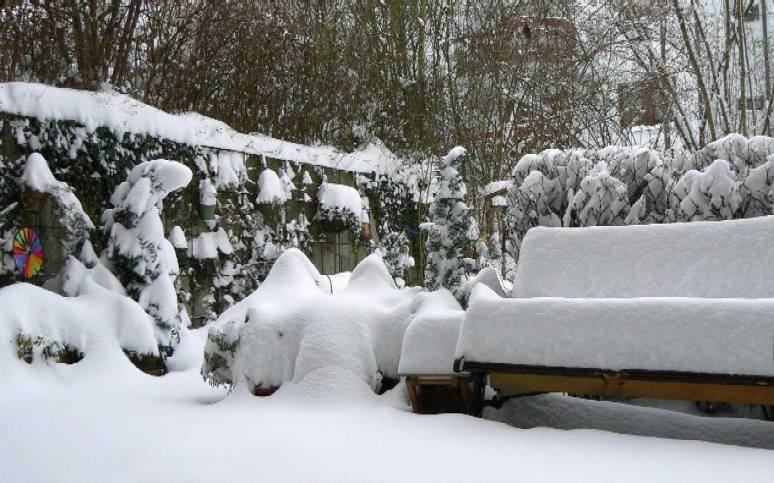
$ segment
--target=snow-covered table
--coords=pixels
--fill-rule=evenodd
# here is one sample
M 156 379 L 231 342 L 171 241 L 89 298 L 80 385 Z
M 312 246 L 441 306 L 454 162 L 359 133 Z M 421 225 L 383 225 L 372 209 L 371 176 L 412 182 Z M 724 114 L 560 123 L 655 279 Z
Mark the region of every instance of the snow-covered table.
M 638 397 L 774 405 L 774 263 L 774 216 L 740 221 L 582 229 L 534 229 L 524 239 L 513 299 L 503 299 L 480 285 L 474 291 L 462 325 L 454 369 L 474 374 L 473 409 L 480 412 L 485 380 L 497 391 L 516 390 L 523 392 L 559 392 L 629 398 Z

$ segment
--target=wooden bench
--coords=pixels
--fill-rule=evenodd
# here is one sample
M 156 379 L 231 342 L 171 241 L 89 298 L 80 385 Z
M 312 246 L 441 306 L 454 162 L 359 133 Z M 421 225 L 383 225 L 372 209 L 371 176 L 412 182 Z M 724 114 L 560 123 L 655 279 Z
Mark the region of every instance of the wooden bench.
M 470 372 L 475 387 L 471 396 L 471 414 L 480 416 L 484 406 L 488 404 L 497 405 L 510 395 L 530 395 L 557 392 L 579 395 L 627 399 L 645 398 L 759 405 L 764 407 L 764 412 L 770 420 L 774 415 L 774 377 L 749 376 L 668 371 L 627 370 L 613 371 L 597 369 L 537 366 L 459 361 L 456 366 Z M 485 401 L 483 389 L 488 385 L 497 392 L 499 401 Z
M 471 405 L 473 414 L 480 415 L 484 405 L 500 405 L 505 398 L 552 392 L 620 399 L 646 398 L 760 405 L 769 419 L 774 413 L 774 263 L 774 216 L 737 221 L 581 229 L 534 229 L 529 232 L 522 243 L 513 299 L 486 298 L 478 308 L 473 300 L 464 319 L 453 369 L 470 374 L 472 382 Z M 497 394 L 494 400 L 485 401 L 485 387 L 490 386 Z

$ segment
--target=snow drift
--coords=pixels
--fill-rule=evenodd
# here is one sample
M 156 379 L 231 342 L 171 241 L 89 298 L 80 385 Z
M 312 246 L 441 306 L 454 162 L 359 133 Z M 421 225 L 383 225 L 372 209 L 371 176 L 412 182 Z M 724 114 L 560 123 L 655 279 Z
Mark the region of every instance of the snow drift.
M 61 351 L 75 352 L 84 358 L 78 365 L 94 363 L 103 366 L 107 363 L 129 364 L 122 351 L 128 351 L 140 355 L 159 355 L 154 334 L 154 323 L 139 305 L 127 297 L 104 287 L 94 280 L 93 272 L 71 257 L 63 273 L 60 288 L 67 296 L 63 296 L 45 289 L 25 283 L 14 284 L 0 289 L 0 344 L 0 366 L 4 367 L 4 377 L 13 377 L 26 365 L 21 359 L 25 350 L 31 351 L 33 361 L 44 360 L 52 363 Z
M 348 284 L 343 290 L 330 293 L 330 287 L 320 281 L 321 276 L 308 259 L 298 249 L 289 249 L 278 258 L 265 282 L 250 296 L 222 314 L 209 331 L 201 374 L 212 384 L 235 386 L 244 385 L 253 390 L 271 390 L 289 381 L 298 382 L 315 371 L 333 367 L 351 372 L 375 390 L 379 389 L 383 376 L 396 377 L 404 333 L 412 312 L 413 300 L 419 289 L 398 289 L 378 254 L 373 254 L 361 262 L 352 273 Z

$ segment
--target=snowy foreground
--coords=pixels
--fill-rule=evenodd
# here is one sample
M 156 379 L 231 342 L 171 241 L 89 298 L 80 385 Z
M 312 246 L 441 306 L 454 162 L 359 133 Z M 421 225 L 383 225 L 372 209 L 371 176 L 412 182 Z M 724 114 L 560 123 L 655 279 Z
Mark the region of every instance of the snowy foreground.
M 521 480 L 626 481 L 770 481 L 774 470 L 774 452 L 754 448 L 666 438 L 696 438 L 742 445 L 774 448 L 774 425 L 764 421 L 699 417 L 672 411 L 568 398 L 555 395 L 523 399 L 487 416 L 523 427 L 544 425 L 570 429 L 580 427 L 658 436 L 645 437 L 595 430 L 517 429 L 506 424 L 459 415 L 424 416 L 411 414 L 402 385 L 380 397 L 354 375 L 329 369 L 309 374 L 302 382 L 286 384 L 272 397 L 256 398 L 240 388 L 227 397 L 225 391 L 211 388 L 199 376 L 205 332 L 188 332 L 177 354 L 180 371 L 157 379 L 140 373 L 128 362 L 112 361 L 109 369 L 87 360 L 73 366 L 36 364 L 14 367 L 27 374 L 0 391 L 0 481 L 136 482 L 141 481 L 509 481 Z

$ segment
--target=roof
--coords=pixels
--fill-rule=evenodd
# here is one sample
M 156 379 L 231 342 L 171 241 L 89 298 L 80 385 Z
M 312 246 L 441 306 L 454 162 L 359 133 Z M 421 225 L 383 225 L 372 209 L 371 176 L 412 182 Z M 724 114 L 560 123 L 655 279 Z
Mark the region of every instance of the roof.
M 0 112 L 47 120 L 69 120 L 84 125 L 90 132 L 99 127 L 106 127 L 121 137 L 126 132 L 149 135 L 170 140 L 179 143 L 265 156 L 281 160 L 315 165 L 353 172 L 382 174 L 394 170 L 401 161 L 381 143 L 372 143 L 360 150 L 352 153 L 344 153 L 330 146 L 310 146 L 282 140 L 259 134 L 246 134 L 238 132 L 223 122 L 195 113 L 170 114 L 125 95 L 111 91 L 96 92 L 55 87 L 36 83 L 11 82 L 0 84 Z

